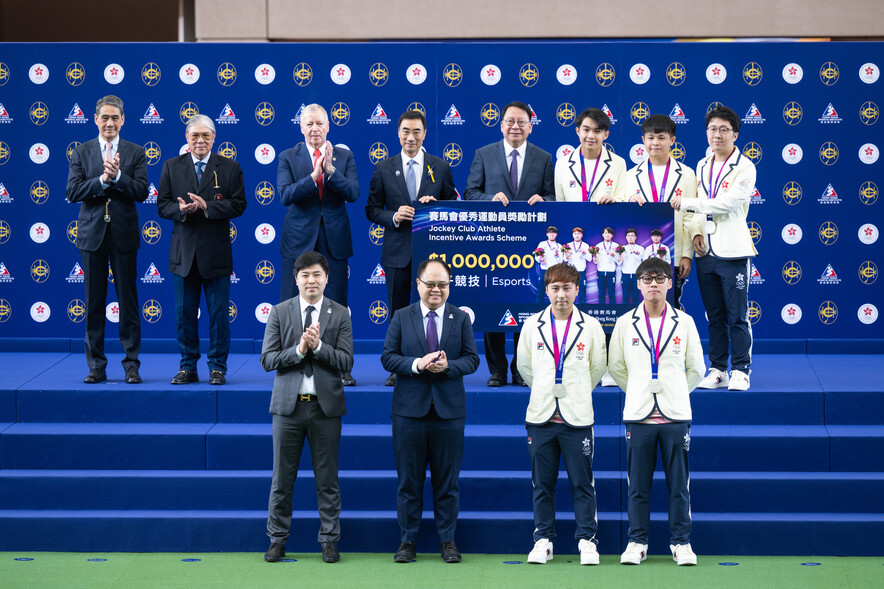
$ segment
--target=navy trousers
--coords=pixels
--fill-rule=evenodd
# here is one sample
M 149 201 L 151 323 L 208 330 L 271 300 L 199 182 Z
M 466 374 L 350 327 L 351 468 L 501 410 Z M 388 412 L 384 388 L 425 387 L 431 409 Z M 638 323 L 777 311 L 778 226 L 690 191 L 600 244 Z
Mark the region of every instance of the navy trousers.
M 329 266 L 329 277 L 324 296 L 344 306 L 348 306 L 348 259 L 334 259 L 328 246 L 329 237 L 326 232 L 324 221 L 320 221 L 320 226 L 316 242 L 313 250 L 325 256 Z M 298 287 L 293 272 L 296 258 L 283 257 L 280 272 L 280 302 L 299 295 Z
M 691 530 L 689 475 L 690 423 L 645 424 L 630 423 L 626 425 L 627 449 L 629 541 L 647 545 L 650 522 L 650 494 L 659 446 L 666 483 L 669 491 L 669 511 L 670 545 L 688 544 Z
M 230 342 L 229 308 L 230 280 L 229 275 L 208 279 L 201 278 L 195 260 L 187 277 L 174 275 L 174 285 L 176 309 L 177 340 L 181 356 L 180 369 L 196 370 L 196 364 L 199 358 L 198 317 L 201 290 L 205 292 L 209 321 L 209 329 L 210 343 L 207 355 L 207 362 L 210 370 L 218 370 L 226 374 Z
M 748 374 L 751 363 L 752 333 L 748 317 L 748 286 L 750 266 L 748 258 L 732 259 L 721 259 L 709 254 L 696 259 L 697 279 L 701 296 L 709 323 L 709 356 L 711 367 L 723 371 L 727 371 L 729 344 L 731 353 L 731 368 Z
M 598 296 L 598 303 L 601 304 L 609 303 L 616 304 L 615 283 L 616 271 L 598 271 L 597 274 Z

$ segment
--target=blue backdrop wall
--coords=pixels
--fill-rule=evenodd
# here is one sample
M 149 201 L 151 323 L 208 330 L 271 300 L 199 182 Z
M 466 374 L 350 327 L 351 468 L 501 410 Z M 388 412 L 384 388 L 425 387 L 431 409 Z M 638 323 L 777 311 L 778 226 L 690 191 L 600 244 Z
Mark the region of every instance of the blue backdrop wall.
M 706 151 L 704 115 L 715 102 L 730 106 L 745 120 L 737 144 L 758 167 L 758 184 L 749 215 L 758 249 L 749 291 L 756 339 L 876 339 L 882 299 L 879 281 L 882 167 L 880 163 L 881 43 L 835 43 L 488 42 L 484 43 L 248 44 L 5 44 L 0 47 L 0 338 L 82 338 L 83 290 L 78 251 L 71 241 L 79 208 L 64 201 L 69 149 L 97 135 L 92 116 L 96 99 L 111 92 L 125 100 L 126 120 L 121 136 L 146 147 L 151 187 L 158 186 L 162 162 L 184 148 L 184 120 L 198 112 L 217 120 L 216 150 L 242 163 L 249 206 L 232 224 L 235 276 L 231 291 L 232 335 L 238 339 L 261 339 L 264 326 L 259 317 L 279 298 L 279 236 L 284 210 L 276 195 L 276 154 L 303 140 L 297 121 L 301 106 L 315 101 L 325 106 L 332 118 L 329 140 L 349 146 L 358 165 L 361 199 L 349 207 L 356 253 L 350 262 L 350 303 L 356 339 L 382 339 L 387 326 L 386 289 L 376 273 L 383 231 L 366 221 L 363 209 L 374 162 L 399 151 L 395 120 L 406 108 L 421 107 L 429 119 L 426 149 L 450 161 L 458 191 L 463 192 L 475 148 L 500 139 L 500 108 L 513 99 L 529 103 L 535 114 L 532 142 L 559 156 L 576 145 L 573 116 L 590 105 L 607 109 L 615 121 L 607 144 L 625 159 L 640 158 L 640 123 L 648 114 L 667 113 L 678 122 L 677 157 L 693 167 Z M 138 257 L 144 338 L 175 338 L 172 280 L 167 263 L 172 225 L 157 216 L 154 195 L 139 209 L 143 243 Z M 690 282 L 683 300 L 691 313 L 703 315 L 695 283 Z

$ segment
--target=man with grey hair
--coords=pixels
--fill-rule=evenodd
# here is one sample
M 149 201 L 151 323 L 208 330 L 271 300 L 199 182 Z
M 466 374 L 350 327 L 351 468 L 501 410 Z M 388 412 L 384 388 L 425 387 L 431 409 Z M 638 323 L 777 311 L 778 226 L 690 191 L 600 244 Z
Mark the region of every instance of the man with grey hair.
M 85 351 L 89 372 L 83 382 L 93 385 L 106 380 L 107 359 L 104 353 L 105 318 L 109 265 L 114 277 L 114 284 L 119 305 L 119 337 L 125 356 L 122 362 L 127 384 L 143 382 L 139 374 L 141 335 L 140 312 L 137 294 L 137 252 L 140 245 L 140 235 L 136 202 L 144 202 L 148 194 L 148 182 L 145 151 L 139 145 L 120 139 L 119 132 L 124 123 L 123 101 L 116 96 L 109 95 L 97 100 L 94 120 L 99 132 L 98 137 L 79 145 L 72 151 L 65 197 L 71 203 L 80 203 L 77 230 L 76 247 L 80 249 L 85 286 L 86 320 Z
M 279 154 L 277 184 L 279 197 L 286 209 L 281 238 L 282 266 L 279 273 L 281 284 L 280 301 L 299 295 L 293 272 L 295 260 L 305 251 L 315 251 L 325 255 L 330 269 L 326 294 L 330 299 L 347 307 L 348 260 L 353 254 L 351 231 L 346 204 L 356 202 L 359 196 L 359 188 L 354 158 L 348 148 L 332 145 L 327 139 L 329 128 L 329 118 L 324 108 L 317 104 L 309 104 L 302 110 L 300 120 L 304 142 Z M 351 386 L 356 384 L 348 371 L 341 375 L 344 385 Z
M 199 381 L 196 365 L 199 358 L 198 311 L 202 288 L 205 293 L 210 325 L 209 332 L 210 345 L 208 350 L 209 384 L 220 385 L 226 383 L 227 359 L 230 345 L 229 310 L 230 276 L 233 270 L 229 219 L 240 216 L 246 207 L 242 169 L 238 163 L 211 151 L 216 136 L 212 119 L 204 115 L 196 115 L 187 122 L 186 133 L 188 153 L 164 161 L 157 201 L 160 216 L 174 222 L 170 252 L 169 270 L 173 273 L 176 308 L 177 339 L 181 356 L 179 372 L 170 381 L 174 385 Z

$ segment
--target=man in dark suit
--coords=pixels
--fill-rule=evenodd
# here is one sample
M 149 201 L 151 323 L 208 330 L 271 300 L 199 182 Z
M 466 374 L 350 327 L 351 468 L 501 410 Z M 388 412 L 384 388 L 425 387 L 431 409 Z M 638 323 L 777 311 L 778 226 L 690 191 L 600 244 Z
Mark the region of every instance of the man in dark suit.
M 463 377 L 476 371 L 479 361 L 469 316 L 447 301 L 450 281 L 450 267 L 442 260 L 426 260 L 419 265 L 417 282 L 420 301 L 395 312 L 388 330 L 381 359 L 384 368 L 398 375 L 392 401 L 393 445 L 398 477 L 397 516 L 401 531 L 401 543 L 393 560 L 402 563 L 410 562 L 416 557 L 416 543 L 423 510 L 423 488 L 428 464 L 431 472 L 434 511 L 442 558 L 447 563 L 461 562 L 461 555 L 454 542 L 459 505 L 458 479 L 463 456 L 466 407 Z
M 426 117 L 419 111 L 407 111 L 400 116 L 398 124 L 399 141 L 402 147 L 402 153 L 378 163 L 372 176 L 368 199 L 365 209 L 368 220 L 385 228 L 380 261 L 384 269 L 390 314 L 408 305 L 410 300 L 412 275 L 412 224 L 415 201 L 425 203 L 440 200 L 455 200 L 457 196 L 450 167 L 444 160 L 424 152 L 421 147 L 426 136 Z M 392 387 L 396 381 L 395 373 L 391 373 L 385 384 Z
M 533 205 L 539 202 L 555 200 L 552 156 L 526 141 L 532 130 L 530 107 L 520 102 L 512 102 L 504 108 L 501 124 L 503 140 L 478 149 L 473 160 L 464 195 L 465 200 L 489 200 L 501 202 L 505 206 L 512 200 L 521 200 Z M 505 385 L 507 381 L 507 364 L 505 350 L 505 332 L 484 332 L 486 359 L 491 375 L 487 382 L 488 386 L 497 387 Z M 517 371 L 516 351 L 519 335 L 517 331 L 514 335 L 514 356 L 510 366 L 514 385 L 527 386 Z
M 322 547 L 322 559 L 329 564 L 341 560 L 336 545 L 340 537 L 339 521 L 341 501 L 338 477 L 338 452 L 341 434 L 341 418 L 346 412 L 341 374 L 351 369 L 353 362 L 352 326 L 347 308 L 324 296 L 329 269 L 325 256 L 310 250 L 299 256 L 293 267 L 300 295 L 273 306 L 266 326 L 260 362 L 265 371 L 276 370 L 271 400 L 273 451 L 273 476 L 269 500 L 267 530 L 272 543 L 264 557 L 267 562 L 277 562 L 284 556 L 291 525 L 293 488 L 305 439 L 309 442 L 316 485 L 320 525 L 318 540 Z
M 119 304 L 119 337 L 125 356 L 123 362 L 126 383 L 135 384 L 142 382 L 139 372 L 141 336 L 140 313 L 136 287 L 137 273 L 137 251 L 140 245 L 140 233 L 135 202 L 144 202 L 149 192 L 145 152 L 139 145 L 120 139 L 119 132 L 125 121 L 122 99 L 110 94 L 97 101 L 94 119 L 100 137 L 78 145 L 72 153 L 66 190 L 67 201 L 81 204 L 77 224 L 76 247 L 80 249 L 85 281 L 86 322 L 85 351 L 89 372 L 83 381 L 89 385 L 105 381 L 107 360 L 104 351 L 105 313 L 109 262 L 114 276 L 114 284 Z
M 174 385 L 199 381 L 196 365 L 199 358 L 198 313 L 201 289 L 205 292 L 210 325 L 210 345 L 207 356 L 211 385 L 221 385 L 226 382 L 227 360 L 230 344 L 229 309 L 230 275 L 233 270 L 229 219 L 240 216 L 246 208 L 242 170 L 238 163 L 211 151 L 215 136 L 214 122 L 206 115 L 196 115 L 187 122 L 186 135 L 189 153 L 164 161 L 157 201 L 160 216 L 174 221 L 170 253 L 169 270 L 174 273 L 177 337 L 181 358 L 179 371 L 170 381 Z

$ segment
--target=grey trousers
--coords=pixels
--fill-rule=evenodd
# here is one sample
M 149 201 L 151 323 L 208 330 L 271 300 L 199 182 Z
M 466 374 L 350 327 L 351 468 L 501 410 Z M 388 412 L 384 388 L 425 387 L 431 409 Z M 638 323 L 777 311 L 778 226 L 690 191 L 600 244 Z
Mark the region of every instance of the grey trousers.
M 272 422 L 273 457 L 273 474 L 268 506 L 267 532 L 272 542 L 285 544 L 289 536 L 293 508 L 292 501 L 293 489 L 305 440 L 309 441 L 315 478 L 320 523 L 318 542 L 338 542 L 340 537 L 339 517 L 341 510 L 341 500 L 338 476 L 338 456 L 341 433 L 341 417 L 330 418 L 325 416 L 317 401 L 303 402 L 298 401 L 292 414 L 287 416 L 273 415 Z

